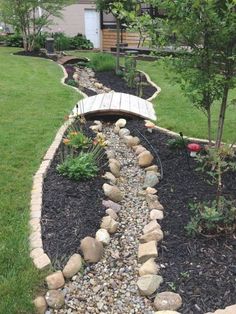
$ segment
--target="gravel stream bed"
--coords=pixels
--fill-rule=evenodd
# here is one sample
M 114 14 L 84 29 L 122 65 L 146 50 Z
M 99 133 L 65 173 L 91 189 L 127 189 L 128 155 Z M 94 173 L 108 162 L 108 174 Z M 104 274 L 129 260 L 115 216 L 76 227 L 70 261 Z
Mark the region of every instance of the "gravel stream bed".
M 120 190 L 126 194 L 121 204 L 123 209 L 118 213 L 119 219 L 119 227 L 117 232 L 111 237 L 111 241 L 104 251 L 104 256 L 102 260 L 96 264 L 87 266 L 84 270 L 82 274 L 78 274 L 67 283 L 63 289 L 66 295 L 66 304 L 62 310 L 55 310 L 47 313 L 68 313 L 79 314 L 96 313 L 123 314 L 142 313 L 149 314 L 154 313 L 150 300 L 145 297 L 140 296 L 138 290 L 136 283 L 138 278 L 138 264 L 137 260 L 138 244 L 139 237 L 142 233 L 142 229 L 149 219 L 149 210 L 146 205 L 146 201 L 137 194 L 142 188 L 142 184 L 144 176 L 144 171 L 138 165 L 134 154 L 132 150 L 126 146 L 118 136 L 114 134 L 111 126 L 107 125 L 103 131 L 110 143 L 109 149 L 114 151 L 117 159 L 121 162 L 121 176 L 118 183 Z

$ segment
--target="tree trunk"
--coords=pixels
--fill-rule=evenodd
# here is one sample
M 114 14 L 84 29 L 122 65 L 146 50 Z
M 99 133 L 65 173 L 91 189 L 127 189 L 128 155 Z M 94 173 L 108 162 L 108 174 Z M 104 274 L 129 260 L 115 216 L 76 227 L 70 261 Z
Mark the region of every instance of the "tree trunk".
M 211 147 L 212 143 L 211 128 L 211 111 L 210 106 L 207 111 L 207 115 L 208 129 L 208 138 L 209 144 Z
M 116 19 L 116 34 L 117 38 L 116 45 L 117 45 L 116 52 L 116 74 L 118 74 L 120 70 L 120 23 L 119 19 Z
M 220 111 L 218 122 L 218 126 L 216 142 L 216 148 L 219 148 L 221 144 L 223 132 L 225 116 L 225 114 L 227 106 L 227 100 L 228 96 L 229 88 L 228 82 L 226 82 L 224 88 L 222 101 Z

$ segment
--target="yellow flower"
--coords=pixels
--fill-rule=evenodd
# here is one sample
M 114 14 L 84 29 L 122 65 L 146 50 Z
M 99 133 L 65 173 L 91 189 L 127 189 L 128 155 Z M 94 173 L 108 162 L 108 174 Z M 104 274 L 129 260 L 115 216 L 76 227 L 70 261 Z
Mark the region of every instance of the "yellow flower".
M 63 139 L 63 143 L 66 145 L 67 145 L 71 142 L 70 141 L 68 138 L 64 138 L 66 139 Z

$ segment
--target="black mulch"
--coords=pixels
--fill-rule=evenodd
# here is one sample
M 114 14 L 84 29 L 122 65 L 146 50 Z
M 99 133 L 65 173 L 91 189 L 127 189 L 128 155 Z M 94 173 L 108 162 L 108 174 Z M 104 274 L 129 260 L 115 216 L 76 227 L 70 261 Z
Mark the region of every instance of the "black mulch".
M 96 177 L 88 181 L 78 182 L 70 180 L 63 176 L 59 175 L 56 169 L 57 164 L 60 163 L 60 149 L 56 155 L 48 172 L 44 181 L 43 192 L 43 204 L 41 224 L 42 228 L 43 248 L 53 262 L 53 264 L 57 269 L 62 267 L 71 255 L 79 251 L 80 240 L 87 236 L 94 236 L 100 225 L 101 218 L 105 215 L 105 209 L 102 205 L 103 195 L 102 186 L 105 181 L 101 176 L 102 172 Z M 87 127 L 85 133 L 90 136 L 94 135 Z M 106 164 L 107 160 L 104 156 L 102 164 Z
M 45 52 L 41 51 L 19 51 L 15 53 L 14 54 L 14 55 L 25 56 L 33 57 L 37 57 L 41 58 L 50 59 L 55 61 L 57 60 L 57 56 L 48 56 Z
M 128 88 L 127 84 L 123 78 L 116 75 L 114 71 L 107 71 L 105 72 L 96 72 L 95 76 L 97 80 L 105 86 L 115 91 L 116 92 L 121 92 L 130 94 L 135 95 L 137 95 L 137 88 Z M 143 74 L 142 77 L 142 81 L 144 85 L 143 88 L 143 94 L 141 98 L 147 99 L 151 97 L 156 91 L 156 88 L 151 85 L 147 82 L 146 78 Z
M 159 198 L 165 209 L 165 217 L 161 224 L 165 235 L 160 247 L 159 252 L 158 263 L 162 264 L 161 274 L 164 278 L 164 282 L 161 286 L 160 291 L 168 290 L 180 293 L 183 299 L 183 305 L 180 311 L 183 314 L 201 314 L 215 310 L 236 303 L 236 235 L 226 236 L 222 236 L 211 238 L 200 236 L 192 238 L 187 235 L 184 228 L 187 224 L 190 218 L 190 212 L 187 205 L 196 201 L 210 200 L 214 199 L 215 188 L 209 185 L 206 181 L 206 176 L 201 173 L 194 170 L 196 165 L 195 161 L 191 157 L 189 170 L 184 153 L 180 151 L 172 151 L 167 146 L 167 140 L 173 137 L 161 132 L 157 131 L 151 134 L 145 130 L 143 122 L 129 121 L 127 127 L 135 134 L 137 128 L 145 135 L 161 157 L 164 173 L 164 178 L 157 186 Z M 224 176 L 224 184 L 223 193 L 227 198 L 236 200 L 236 173 L 230 173 Z M 150 149 L 149 145 L 143 140 L 143 145 Z

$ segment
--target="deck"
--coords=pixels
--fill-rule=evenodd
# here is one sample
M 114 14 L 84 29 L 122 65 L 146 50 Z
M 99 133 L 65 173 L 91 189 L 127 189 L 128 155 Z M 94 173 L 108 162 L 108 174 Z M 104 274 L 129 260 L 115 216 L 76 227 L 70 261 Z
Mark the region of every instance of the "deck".
M 109 93 L 100 94 L 86 98 L 78 102 L 74 109 L 72 111 L 71 116 L 82 115 L 88 116 L 97 115 L 121 115 L 132 116 L 134 115 L 145 119 L 152 120 L 156 121 L 156 115 L 152 103 L 145 100 L 136 96 L 123 93 L 111 92 Z

